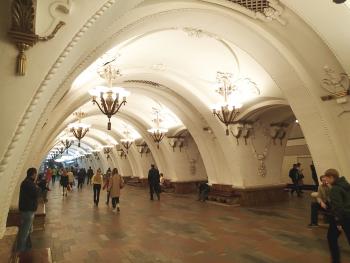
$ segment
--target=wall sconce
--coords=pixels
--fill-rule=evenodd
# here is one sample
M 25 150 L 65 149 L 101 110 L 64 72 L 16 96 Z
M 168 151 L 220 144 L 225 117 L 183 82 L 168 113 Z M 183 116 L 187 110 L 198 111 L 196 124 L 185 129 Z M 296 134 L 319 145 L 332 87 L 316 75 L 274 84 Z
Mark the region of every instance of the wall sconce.
M 232 135 L 236 138 L 237 142 L 237 145 L 239 145 L 239 138 L 243 137 L 245 142 L 245 145 L 247 145 L 247 141 L 251 134 L 252 134 L 253 128 L 252 123 L 248 122 L 240 122 L 230 126 L 230 130 Z
M 27 59 L 25 53 L 25 51 L 32 47 L 39 41 L 47 41 L 54 38 L 57 33 L 61 27 L 65 25 L 64 21 L 59 21 L 51 34 L 47 36 L 43 37 L 39 36 L 35 33 L 36 13 L 36 1 L 32 0 L 13 0 L 11 8 L 11 14 L 12 22 L 11 27 L 8 33 L 10 37 L 16 46 L 19 52 L 17 58 L 16 73 L 20 76 L 24 76 L 26 72 L 27 66 Z
M 280 145 L 282 145 L 282 142 L 286 135 L 286 128 L 290 125 L 287 123 L 283 123 L 284 122 L 280 123 L 274 123 L 270 124 L 270 136 L 273 141 L 274 145 L 277 138 L 278 139 L 280 140 Z
M 144 154 L 148 155 L 146 154 L 150 153 L 150 150 L 148 146 L 144 141 L 142 144 L 135 145 L 137 146 L 138 153 L 139 152 L 141 156 L 141 159 L 143 154 Z
M 118 152 L 118 156 L 122 159 L 124 158 L 125 160 L 127 157 L 127 153 L 123 150 L 125 149 L 118 149 L 117 152 Z
M 181 153 L 181 149 L 184 147 L 185 143 L 185 137 L 183 136 L 169 136 L 166 138 L 170 139 L 168 141 L 170 146 L 172 147 L 174 153 L 176 151 L 174 150 L 178 147 Z

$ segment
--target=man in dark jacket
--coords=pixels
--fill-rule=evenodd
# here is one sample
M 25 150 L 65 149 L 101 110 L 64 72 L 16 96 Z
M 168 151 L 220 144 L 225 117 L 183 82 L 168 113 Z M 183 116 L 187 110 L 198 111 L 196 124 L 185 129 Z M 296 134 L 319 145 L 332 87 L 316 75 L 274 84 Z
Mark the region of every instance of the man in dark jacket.
M 87 184 L 91 184 L 91 179 L 94 173 L 91 167 L 89 167 L 89 169 L 87 171 Z
M 298 196 L 300 197 L 301 195 L 301 191 L 299 183 L 299 170 L 298 172 L 297 164 L 293 164 L 293 166 L 290 170 L 289 173 L 289 177 L 291 178 L 293 185 L 293 189 L 291 191 L 292 196 L 295 191 L 296 191 Z
M 19 209 L 21 216 L 21 224 L 19 229 L 17 246 L 19 253 L 31 248 L 30 247 L 30 231 L 31 231 L 34 218 L 35 211 L 37 210 L 38 203 L 37 198 L 38 200 L 38 188 L 35 182 L 37 176 L 37 172 L 36 168 L 29 168 L 27 171 L 27 176 L 21 184 L 20 188 L 19 203 Z
M 155 168 L 155 165 L 152 164 L 148 174 L 148 181 L 150 189 L 150 200 L 153 200 L 153 195 L 155 192 L 159 201 L 160 199 L 160 175 L 158 169 Z
M 86 172 L 85 169 L 81 168 L 78 173 L 78 191 L 79 189 L 82 190 L 82 185 L 83 187 L 84 180 L 86 176 Z
M 338 243 L 338 238 L 342 230 L 343 230 L 347 239 L 350 245 L 350 185 L 344 177 L 340 177 L 338 171 L 334 169 L 328 169 L 325 173 L 328 183 L 331 184 L 330 198 L 331 214 L 329 227 L 327 237 L 329 246 L 331 253 L 333 263 L 337 263 L 340 262 L 340 253 Z

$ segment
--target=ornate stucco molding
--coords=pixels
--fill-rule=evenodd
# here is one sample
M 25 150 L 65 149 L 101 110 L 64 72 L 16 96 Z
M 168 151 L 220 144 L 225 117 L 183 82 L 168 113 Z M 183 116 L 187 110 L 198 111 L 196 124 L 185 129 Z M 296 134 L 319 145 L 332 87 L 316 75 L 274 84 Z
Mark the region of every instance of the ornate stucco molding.
M 19 52 L 17 58 L 16 73 L 21 76 L 25 75 L 26 71 L 27 57 L 26 59 L 25 51 L 32 47 L 39 41 L 47 41 L 53 38 L 61 27 L 66 24 L 62 21 L 59 21 L 51 33 L 47 36 L 42 37 L 38 36 L 35 32 L 36 10 L 36 0 L 13 0 L 11 8 L 11 18 L 12 24 L 10 29 L 8 33 L 10 37 L 15 44 Z
M 283 7 L 278 0 L 203 0 L 201 1 L 209 2 L 227 7 L 235 10 L 253 18 L 261 20 L 266 22 L 271 21 L 276 21 L 283 25 L 287 25 L 287 21 L 281 17 L 283 13 L 284 8 Z

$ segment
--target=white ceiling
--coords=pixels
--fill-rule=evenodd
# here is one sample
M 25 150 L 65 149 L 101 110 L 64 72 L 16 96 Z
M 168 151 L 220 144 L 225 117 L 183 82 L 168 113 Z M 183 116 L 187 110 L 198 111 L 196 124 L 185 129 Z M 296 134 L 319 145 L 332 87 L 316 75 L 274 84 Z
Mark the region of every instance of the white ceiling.
M 308 23 L 330 48 L 338 59 L 347 73 L 350 74 L 350 53 L 349 49 L 350 37 L 350 5 L 349 0 L 347 1 L 347 5 L 343 4 L 336 4 L 331 0 L 281 0 L 282 2 L 296 13 L 307 23 Z M 322 67 L 325 65 L 319 65 Z

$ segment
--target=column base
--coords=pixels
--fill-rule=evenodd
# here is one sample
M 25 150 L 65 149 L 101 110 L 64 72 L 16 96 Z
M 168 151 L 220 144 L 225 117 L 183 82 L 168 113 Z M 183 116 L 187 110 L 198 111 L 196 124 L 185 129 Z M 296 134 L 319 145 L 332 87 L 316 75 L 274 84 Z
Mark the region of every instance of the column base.
M 214 201 L 216 202 L 229 204 L 231 205 L 238 204 L 239 198 L 239 197 L 236 192 L 232 187 L 232 185 L 217 184 L 213 184 L 210 188 L 210 190 L 208 198 L 210 201 Z
M 197 193 L 198 191 L 198 185 L 203 181 L 192 181 L 190 182 L 171 182 L 171 184 L 174 188 L 174 193 L 179 194 L 184 194 Z
M 259 206 L 268 205 L 274 203 L 282 202 L 287 200 L 288 198 L 288 193 L 284 190 L 286 186 L 287 185 L 277 185 L 275 186 L 267 186 L 255 187 L 243 189 L 236 189 L 236 191 L 240 197 L 239 196 L 239 201 L 240 205 L 245 206 Z

